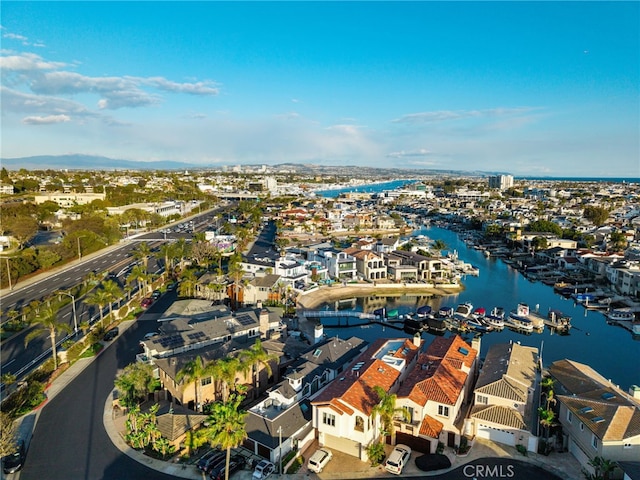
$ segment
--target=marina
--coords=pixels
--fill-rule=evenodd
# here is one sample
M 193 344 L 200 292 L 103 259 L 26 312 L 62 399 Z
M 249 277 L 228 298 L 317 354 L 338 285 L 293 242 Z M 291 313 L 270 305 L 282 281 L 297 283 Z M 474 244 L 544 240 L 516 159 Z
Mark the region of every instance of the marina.
M 482 334 L 483 354 L 490 345 L 512 341 L 541 348 L 544 365 L 565 358 L 588 364 L 625 389 L 640 382 L 640 373 L 637 369 L 621 368 L 620 365 L 636 365 L 640 354 L 640 341 L 635 340 L 631 330 L 637 326 L 626 320 L 629 316 L 613 319 L 605 317 L 602 311 L 588 309 L 571 297 L 562 295 L 550 285 L 528 279 L 515 268 L 494 255 L 486 257 L 482 250 L 470 248 L 453 231 L 437 227 L 428 227 L 416 231 L 415 234 L 443 240 L 450 251 L 455 250 L 460 259 L 479 268 L 480 276 L 468 275 L 462 278 L 465 290 L 457 294 L 442 296 L 433 295 L 369 296 L 357 298 L 355 310 L 370 312 L 384 305 L 387 310 L 398 310 L 398 320 L 412 319 L 409 323 L 419 327 L 423 337 L 428 343 L 437 335 L 451 335 L 450 330 L 460 333 L 466 338 Z M 411 330 L 400 331 L 400 323 L 380 322 L 363 327 L 335 328 L 325 325 L 324 333 L 328 336 L 340 336 L 355 335 L 369 341 L 385 336 L 412 335 Z M 540 310 L 548 314 L 541 315 L 544 328 L 540 331 L 508 328 L 507 312 L 516 309 L 519 303 L 541 306 Z M 458 329 L 450 320 L 458 306 L 467 302 L 475 308 L 482 307 L 489 312 L 484 318 L 484 322 L 494 327 L 491 331 L 481 332 L 468 328 Z M 564 330 L 553 324 L 570 317 L 570 328 Z M 335 301 L 324 304 L 325 309 L 339 309 Z M 424 306 L 430 307 L 429 314 L 418 314 L 418 309 Z M 616 350 L 616 356 L 601 354 L 609 350 Z M 550 312 L 554 312 L 555 318 L 549 318 Z M 432 321 L 435 328 L 429 328 Z

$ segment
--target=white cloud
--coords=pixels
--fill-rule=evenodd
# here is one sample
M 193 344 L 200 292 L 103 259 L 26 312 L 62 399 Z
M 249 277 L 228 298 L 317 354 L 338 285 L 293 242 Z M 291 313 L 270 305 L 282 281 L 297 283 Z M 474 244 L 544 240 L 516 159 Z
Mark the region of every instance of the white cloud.
M 38 116 L 34 116 L 26 117 L 22 120 L 24 124 L 33 125 L 43 125 L 61 123 L 69 122 L 71 119 L 68 115 L 60 114 L 61 115 Z
M 3 86 L 0 89 L 0 94 L 2 101 L 3 111 L 7 112 L 26 113 L 70 114 L 88 116 L 96 116 L 82 104 L 74 101 L 62 98 L 26 93 Z
M 499 117 L 504 116 L 517 115 L 529 112 L 534 108 L 528 107 L 504 108 L 500 107 L 499 108 L 479 110 L 459 110 L 455 111 L 449 110 L 431 111 L 408 114 L 403 115 L 399 118 L 392 120 L 393 123 L 406 123 L 410 124 L 440 122 L 444 121 L 465 119 L 469 118 L 490 117 Z
M 197 95 L 214 96 L 219 94 L 219 90 L 213 82 L 178 83 L 166 79 L 162 77 L 139 78 L 135 77 L 125 77 L 141 84 L 153 87 L 165 91 L 175 93 L 183 93 L 193 95 Z
M 430 155 L 432 153 L 426 149 L 419 149 L 415 150 L 404 151 L 404 150 L 388 153 L 386 156 L 390 158 L 395 158 L 418 157 L 422 157 Z
M 41 56 L 30 53 L 22 53 L 20 54 L 13 54 L 0 57 L 0 68 L 5 72 L 26 72 L 48 70 L 54 70 L 66 66 L 66 64 L 61 62 L 52 62 L 43 60 Z

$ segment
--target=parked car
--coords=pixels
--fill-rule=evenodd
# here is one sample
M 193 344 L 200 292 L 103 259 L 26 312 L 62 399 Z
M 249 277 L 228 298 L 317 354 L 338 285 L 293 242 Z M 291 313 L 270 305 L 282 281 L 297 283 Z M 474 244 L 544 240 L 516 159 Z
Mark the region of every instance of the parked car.
M 15 452 L 11 454 L 6 456 L 2 458 L 3 469 L 4 473 L 8 474 L 18 472 L 22 467 L 24 462 L 25 456 L 25 445 L 24 440 L 19 440 L 17 443 L 17 447 Z
M 246 465 L 246 459 L 240 455 L 236 455 L 230 458 L 229 469 L 229 476 L 241 469 Z M 224 462 L 220 465 L 216 466 L 216 468 L 212 469 L 209 475 L 212 480 L 222 480 L 225 478 L 226 464 L 226 457 Z
M 152 294 L 151 293 L 151 297 L 153 300 L 157 300 L 162 294 L 160 290 L 154 290 Z
M 118 327 L 114 327 L 106 332 L 103 338 L 104 341 L 110 341 L 117 337 L 119 333 L 119 331 Z
M 315 451 L 309 459 L 308 464 L 308 469 L 313 472 L 317 473 L 321 473 L 323 469 L 332 458 L 333 455 L 331 451 L 325 448 L 322 448 Z
M 397 475 L 401 474 L 404 467 L 410 459 L 411 453 L 411 448 L 407 446 L 402 444 L 397 444 L 394 449 L 387 459 L 385 463 L 385 469 L 389 472 Z
M 143 338 L 145 341 L 150 339 L 160 334 L 158 333 L 160 332 L 150 332 L 146 334 L 145 334 Z
M 275 465 L 269 461 L 265 460 L 261 460 L 256 466 L 253 473 L 252 478 L 254 480 L 261 480 L 265 479 L 275 471 Z
M 146 297 L 141 301 L 141 305 L 143 308 L 147 308 L 153 304 L 153 299 L 150 297 Z
M 206 472 L 212 468 L 214 463 L 215 464 L 221 459 L 225 458 L 225 453 L 218 450 L 211 450 L 201 457 L 198 461 L 196 465 L 199 470 Z
M 172 282 L 168 284 L 166 288 L 168 292 L 169 291 L 172 291 L 176 289 L 178 284 L 176 283 L 178 282 Z

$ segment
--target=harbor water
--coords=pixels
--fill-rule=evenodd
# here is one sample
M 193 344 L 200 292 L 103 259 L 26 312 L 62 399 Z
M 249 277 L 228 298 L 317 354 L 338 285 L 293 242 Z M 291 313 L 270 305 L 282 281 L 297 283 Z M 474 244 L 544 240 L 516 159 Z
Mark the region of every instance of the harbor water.
M 485 258 L 481 252 L 470 248 L 452 231 L 436 227 L 415 230 L 414 235 L 425 235 L 433 240 L 444 240 L 449 251 L 456 251 L 460 259 L 480 268 L 479 276 L 466 276 L 461 280 L 466 289 L 459 294 L 441 297 L 435 296 L 405 296 L 385 297 L 371 296 L 332 302 L 321 307 L 327 309 L 351 309 L 370 312 L 378 308 L 397 309 L 400 315 L 416 311 L 419 306 L 429 305 L 435 310 L 442 306 L 456 307 L 459 303 L 468 302 L 475 307 L 484 307 L 488 312 L 495 306 L 503 307 L 507 313 L 521 302 L 544 315 L 551 309 L 557 309 L 572 317 L 572 328 L 569 335 L 553 334 L 548 327 L 541 333 L 522 334 L 507 328 L 483 335 L 480 357 L 484 357 L 489 347 L 494 344 L 512 341 L 537 348 L 542 351 L 543 364 L 548 367 L 552 362 L 565 358 L 589 365 L 606 378 L 627 391 L 630 385 L 640 385 L 640 341 L 634 340 L 628 330 L 608 324 L 602 313 L 595 311 L 587 311 L 580 305 L 555 293 L 552 287 L 528 280 L 515 269 L 496 258 Z M 360 327 L 338 328 L 325 328 L 324 332 L 328 337 L 337 335 L 341 338 L 356 336 L 371 342 L 379 337 L 410 336 L 402 331 L 379 325 L 366 325 Z M 429 343 L 435 337 L 429 333 L 422 333 L 423 338 Z M 472 334 L 462 335 L 470 341 Z

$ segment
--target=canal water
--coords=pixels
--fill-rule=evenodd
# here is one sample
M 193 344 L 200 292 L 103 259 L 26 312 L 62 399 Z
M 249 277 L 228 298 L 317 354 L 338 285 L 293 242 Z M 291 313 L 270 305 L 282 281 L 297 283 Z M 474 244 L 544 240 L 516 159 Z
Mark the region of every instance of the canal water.
M 550 308 L 557 309 L 572 317 L 572 327 L 570 335 L 553 334 L 547 327 L 542 333 L 522 334 L 505 328 L 502 332 L 490 332 L 482 337 L 481 357 L 485 356 L 489 347 L 494 344 L 512 341 L 541 349 L 543 364 L 548 367 L 552 362 L 565 358 L 589 365 L 606 378 L 627 391 L 630 385 L 640 385 L 640 342 L 633 339 L 630 332 L 620 327 L 608 325 L 602 313 L 586 310 L 572 301 L 555 293 L 552 287 L 529 281 L 516 270 L 496 258 L 485 258 L 481 252 L 467 247 L 458 237 L 456 233 L 442 228 L 430 227 L 415 231 L 413 235 L 425 235 L 434 240 L 443 240 L 450 251 L 456 250 L 460 259 L 479 267 L 480 276 L 466 276 L 462 281 L 466 289 L 459 294 L 441 297 L 435 296 L 365 297 L 326 304 L 319 308 L 334 309 L 351 309 L 370 312 L 377 308 L 398 309 L 399 314 L 414 312 L 420 305 L 430 305 L 434 309 L 447 305 L 454 307 L 463 302 L 469 302 L 475 307 L 484 307 L 488 312 L 495 306 L 501 306 L 508 312 L 516 307 L 519 302 L 527 303 L 532 310 L 538 306 L 541 314 L 546 314 Z M 377 325 L 368 325 L 361 327 L 339 328 L 324 328 L 325 335 L 343 338 L 356 336 L 371 342 L 380 337 L 410 336 L 402 331 Z M 435 337 L 429 333 L 422 333 L 423 337 L 428 343 Z M 471 335 L 467 334 L 466 339 L 470 341 Z

